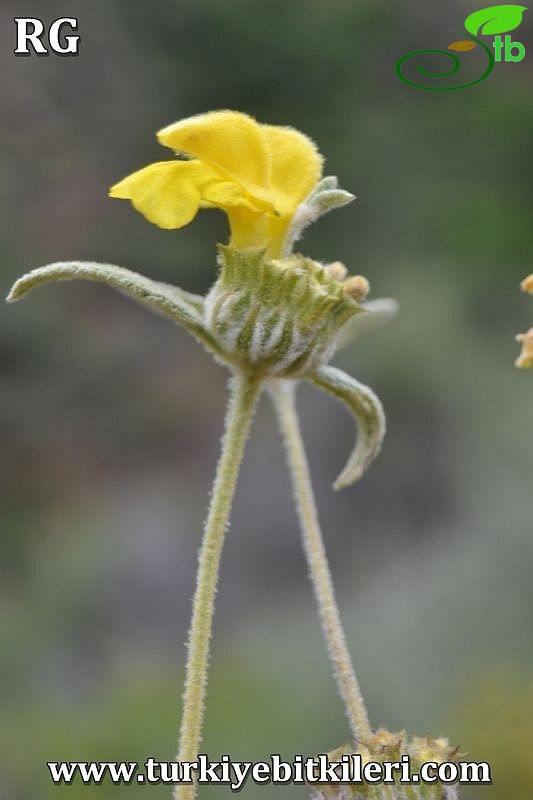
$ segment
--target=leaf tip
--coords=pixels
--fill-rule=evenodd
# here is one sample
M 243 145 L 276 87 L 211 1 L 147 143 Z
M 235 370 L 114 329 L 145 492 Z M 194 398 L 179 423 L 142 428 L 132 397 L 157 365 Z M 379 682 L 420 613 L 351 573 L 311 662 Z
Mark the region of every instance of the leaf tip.
M 19 287 L 20 281 L 17 281 L 12 287 L 9 292 L 5 299 L 5 303 L 12 304 L 18 301 L 22 297 L 23 293 Z
M 361 477 L 362 473 L 360 472 L 356 475 L 351 475 L 349 479 L 343 476 L 343 473 L 338 477 L 333 484 L 333 490 L 338 491 L 347 488 L 357 482 Z
M 333 484 L 333 490 L 338 491 L 352 486 L 362 478 L 373 457 L 372 457 L 357 465 L 349 463 L 345 469 L 340 473 Z

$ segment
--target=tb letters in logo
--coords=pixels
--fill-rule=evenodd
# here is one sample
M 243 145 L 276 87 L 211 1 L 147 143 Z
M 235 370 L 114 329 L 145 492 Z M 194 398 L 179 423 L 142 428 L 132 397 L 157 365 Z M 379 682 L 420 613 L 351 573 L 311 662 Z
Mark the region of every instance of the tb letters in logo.
M 522 17 L 527 8 L 519 5 L 508 4 L 484 8 L 469 15 L 464 22 L 467 33 L 463 34 L 464 38 L 449 45 L 447 50 L 427 49 L 417 50 L 407 54 L 399 59 L 396 65 L 396 74 L 405 83 L 416 88 L 432 91 L 452 91 L 473 86 L 486 79 L 497 62 L 521 62 L 525 55 L 525 46 L 508 35 L 503 38 L 500 34 L 505 34 L 518 28 L 522 21 Z M 431 80 L 446 78 L 458 72 L 461 66 L 461 61 L 455 54 L 447 51 L 458 51 L 464 53 L 479 47 L 484 53 L 486 58 L 486 67 L 482 76 L 457 85 L 445 86 L 419 82 L 419 74 Z M 449 69 L 438 72 L 426 69 L 419 57 L 428 55 L 445 56 L 448 60 Z M 411 72 L 411 76 L 404 73 L 404 64 L 413 57 L 417 59 L 416 67 L 418 75 Z M 480 36 L 495 36 L 493 42 L 481 39 Z
M 16 48 L 13 53 L 17 56 L 29 56 L 34 54 L 38 56 L 49 56 L 51 52 L 60 56 L 79 56 L 79 49 L 80 37 L 77 33 L 77 18 L 60 18 L 52 22 L 47 32 L 44 23 L 39 18 L 14 18 L 16 26 Z

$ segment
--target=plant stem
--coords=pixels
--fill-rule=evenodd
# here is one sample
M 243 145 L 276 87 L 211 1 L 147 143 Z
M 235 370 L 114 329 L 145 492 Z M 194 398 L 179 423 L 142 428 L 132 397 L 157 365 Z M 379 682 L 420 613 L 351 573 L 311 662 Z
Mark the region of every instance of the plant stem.
M 261 378 L 236 373 L 231 382 L 231 393 L 225 421 L 225 431 L 199 558 L 196 589 L 194 599 L 188 645 L 188 653 L 178 754 L 177 761 L 196 761 L 202 738 L 202 723 L 204 714 L 210 641 L 221 554 L 243 452 L 261 383 Z M 196 794 L 196 784 L 177 785 L 174 792 L 174 800 L 193 800 Z
M 344 703 L 354 740 L 368 740 L 371 734 L 367 712 L 348 649 L 335 596 L 331 574 L 321 532 L 310 476 L 309 468 L 301 435 L 295 403 L 295 382 L 287 380 L 278 380 L 268 383 L 278 416 L 280 427 L 284 441 L 293 484 L 293 488 L 308 566 L 319 610 L 320 618 L 339 691 Z

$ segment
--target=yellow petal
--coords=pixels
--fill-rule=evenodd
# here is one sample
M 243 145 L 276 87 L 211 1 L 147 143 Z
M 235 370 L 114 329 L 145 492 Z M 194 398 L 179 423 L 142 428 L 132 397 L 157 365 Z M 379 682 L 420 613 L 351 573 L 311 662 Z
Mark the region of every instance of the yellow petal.
M 109 193 L 111 197 L 131 200 L 133 206 L 151 222 L 162 228 L 170 229 L 179 228 L 189 223 L 195 216 L 200 205 L 201 194 L 198 186 L 205 177 L 202 164 L 191 161 L 170 161 L 154 163 L 130 175 L 112 187 Z
M 261 126 L 251 117 L 239 112 L 225 110 L 211 112 L 191 117 L 168 126 L 158 132 L 157 137 L 161 143 L 179 152 L 190 154 L 241 184 L 254 196 L 267 199 L 267 191 L 270 169 L 269 152 Z
M 235 207 L 227 209 L 227 215 L 230 223 L 231 233 L 230 244 L 237 249 L 243 249 L 251 247 L 265 247 L 269 241 L 269 229 L 267 220 L 270 220 L 270 215 L 253 211 L 249 209 L 241 207 Z
M 276 209 L 283 215 L 294 213 L 297 206 L 308 196 L 320 178 L 323 164 L 323 159 L 312 140 L 297 130 L 287 127 L 261 125 L 265 135 L 271 155 L 270 187 Z
M 240 207 L 249 209 L 257 212 L 264 211 L 264 204 L 245 192 L 240 184 L 233 182 L 221 180 L 217 179 L 204 186 L 201 191 L 202 197 L 202 205 L 219 207 L 225 210 L 235 207 Z

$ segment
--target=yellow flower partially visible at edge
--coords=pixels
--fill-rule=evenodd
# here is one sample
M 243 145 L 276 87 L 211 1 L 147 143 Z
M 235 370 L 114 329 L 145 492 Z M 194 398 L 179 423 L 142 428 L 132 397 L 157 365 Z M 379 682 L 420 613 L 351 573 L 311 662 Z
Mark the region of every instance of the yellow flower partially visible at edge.
M 522 347 L 521 353 L 515 361 L 515 366 L 522 368 L 533 368 L 533 328 L 530 328 L 526 333 L 517 335 L 516 340 L 521 343 Z M 521 290 L 533 295 L 533 273 L 524 279 L 521 283 Z
M 531 274 L 525 278 L 524 279 L 521 283 L 521 287 L 522 291 L 527 292 L 531 294 L 533 294 L 533 274 Z
M 266 246 L 271 257 L 279 257 L 292 219 L 298 206 L 311 192 L 321 177 L 323 159 L 310 139 L 295 129 L 261 124 L 244 113 L 222 110 L 194 116 L 166 127 L 156 134 L 160 143 L 172 149 L 184 159 L 154 163 L 130 175 L 111 188 L 109 196 L 129 200 L 150 222 L 167 229 L 179 228 L 191 222 L 200 208 L 220 208 L 228 214 L 231 231 L 230 244 L 238 249 Z
M 517 335 L 516 340 L 522 344 L 522 350 L 515 362 L 515 366 L 522 368 L 533 368 L 533 328 L 530 328 L 526 333 Z

